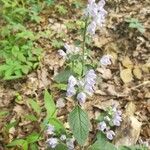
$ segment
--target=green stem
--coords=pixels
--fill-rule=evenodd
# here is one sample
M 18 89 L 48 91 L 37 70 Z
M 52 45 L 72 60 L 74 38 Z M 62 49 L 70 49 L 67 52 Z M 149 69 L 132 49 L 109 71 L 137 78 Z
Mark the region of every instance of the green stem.
M 82 75 L 84 75 L 85 62 L 85 58 L 86 46 L 86 36 L 88 23 L 88 16 L 85 20 L 85 26 L 83 34 L 83 48 L 82 46 L 83 51 L 82 64 Z

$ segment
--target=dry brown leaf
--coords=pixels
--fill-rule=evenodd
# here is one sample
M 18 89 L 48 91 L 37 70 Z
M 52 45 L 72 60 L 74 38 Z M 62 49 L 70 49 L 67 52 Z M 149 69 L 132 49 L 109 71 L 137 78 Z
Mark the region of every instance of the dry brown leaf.
M 128 68 L 132 68 L 133 67 L 133 63 L 127 55 L 123 60 L 122 63 L 124 67 Z
M 134 68 L 133 71 L 134 76 L 138 79 L 141 79 L 142 77 L 142 71 L 141 70 L 138 66 Z
M 101 72 L 101 77 L 104 79 L 111 79 L 112 78 L 112 74 L 110 69 L 102 68 L 98 68 L 97 70 L 100 74 Z
M 124 83 L 128 83 L 132 81 L 133 79 L 133 77 L 131 69 L 123 69 L 122 71 L 121 69 L 120 76 L 121 78 Z

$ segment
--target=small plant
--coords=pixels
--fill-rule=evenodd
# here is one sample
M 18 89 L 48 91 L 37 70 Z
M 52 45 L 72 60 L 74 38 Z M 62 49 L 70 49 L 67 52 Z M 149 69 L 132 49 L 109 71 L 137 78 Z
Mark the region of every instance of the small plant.
M 68 11 L 64 5 L 57 5 L 56 8 L 58 12 L 58 13 L 63 15 L 67 14 Z
M 101 27 L 104 21 L 105 16 L 106 12 L 103 7 L 106 1 L 102 0 L 97 3 L 94 2 L 96 1 L 89 1 L 87 8 L 85 11 L 84 18 L 84 26 L 82 27 L 83 39 L 78 46 L 65 44 L 64 49 L 58 50 L 59 54 L 62 58 L 66 60 L 66 69 L 55 77 L 55 81 L 59 83 L 64 83 L 68 82 L 66 95 L 67 97 L 71 97 L 74 99 L 75 105 L 74 109 L 70 112 L 68 120 L 72 132 L 79 145 L 83 146 L 89 134 L 90 122 L 88 115 L 82 108 L 82 106 L 86 101 L 88 97 L 93 95 L 95 86 L 96 84 L 96 74 L 94 70 L 96 66 L 91 59 L 90 52 L 86 47 L 87 41 L 88 38 L 93 36 L 95 33 L 97 29 L 97 27 Z
M 38 4 L 34 3 L 37 1 L 25 1 L 27 2 L 17 0 L 15 1 L 6 0 L 2 0 L 2 18 L 5 23 L 5 26 L 1 28 L 0 39 L 0 76 L 5 80 L 10 80 L 20 78 L 27 74 L 32 70 L 36 68 L 40 59 L 41 53 L 42 50 L 39 48 L 34 46 L 34 43 L 37 38 L 37 37 L 32 31 L 28 29 L 23 25 L 25 21 L 30 20 L 38 22 L 40 21 L 40 19 L 38 15 L 41 10 L 41 9 Z M 31 9 L 29 7 L 30 5 Z
M 145 31 L 145 30 L 144 26 L 140 23 L 138 19 L 134 18 L 128 18 L 124 20 L 128 23 L 129 23 L 129 27 L 132 28 L 134 28 L 138 30 L 139 32 L 144 33 Z
M 31 70 L 36 68 L 40 59 L 41 49 L 34 47 L 33 40 L 34 42 L 35 37 L 33 33 L 33 32 L 30 31 L 25 29 L 25 27 L 24 26 L 23 30 L 16 32 L 15 36 L 11 33 L 16 29 L 11 28 L 13 29 L 8 30 L 9 34 L 5 36 L 5 39 L 1 40 L 0 43 L 1 43 L 0 48 L 0 57 L 3 61 L 3 62 L 0 66 L 0 76 L 2 76 L 5 80 L 9 80 L 19 78 L 26 74 L 28 74 Z

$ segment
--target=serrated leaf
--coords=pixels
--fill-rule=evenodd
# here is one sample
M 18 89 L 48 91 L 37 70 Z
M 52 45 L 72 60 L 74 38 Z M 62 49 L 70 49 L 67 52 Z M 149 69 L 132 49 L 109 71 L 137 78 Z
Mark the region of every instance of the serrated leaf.
M 69 76 L 70 76 L 74 73 L 70 70 L 66 70 L 62 71 L 54 77 L 54 81 L 56 81 L 58 83 L 66 83 L 68 80 Z
M 11 143 L 6 146 L 9 147 L 19 146 L 23 148 L 23 150 L 28 150 L 28 142 L 25 140 L 21 139 L 17 139 L 11 142 Z
M 108 140 L 105 135 L 101 132 L 100 131 L 97 135 L 97 139 L 95 143 L 90 147 L 90 150 L 117 150 L 117 149 L 112 143 L 108 142 Z
M 87 113 L 78 106 L 76 106 L 73 111 L 69 114 L 69 124 L 75 138 L 80 145 L 84 145 L 85 142 L 87 138 L 89 133 L 90 123 Z
M 133 79 L 133 77 L 131 69 L 123 69 L 125 70 L 121 70 L 120 75 L 121 78 L 124 83 L 128 83 L 132 81 Z
M 29 103 L 32 109 L 39 115 L 41 111 L 41 109 L 39 105 L 35 100 L 29 99 L 28 103 Z
M 50 94 L 49 93 L 46 89 L 44 95 L 44 100 L 46 111 L 47 109 L 47 117 L 50 118 L 55 117 L 56 108 L 52 95 Z

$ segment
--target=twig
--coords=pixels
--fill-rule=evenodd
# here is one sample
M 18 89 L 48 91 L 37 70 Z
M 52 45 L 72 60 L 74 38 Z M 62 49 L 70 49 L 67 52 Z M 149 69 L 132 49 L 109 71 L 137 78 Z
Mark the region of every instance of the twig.
M 136 90 L 134 89 L 138 88 L 142 86 L 150 83 L 150 81 L 144 81 L 144 82 L 138 85 L 131 88 L 131 90 Z

